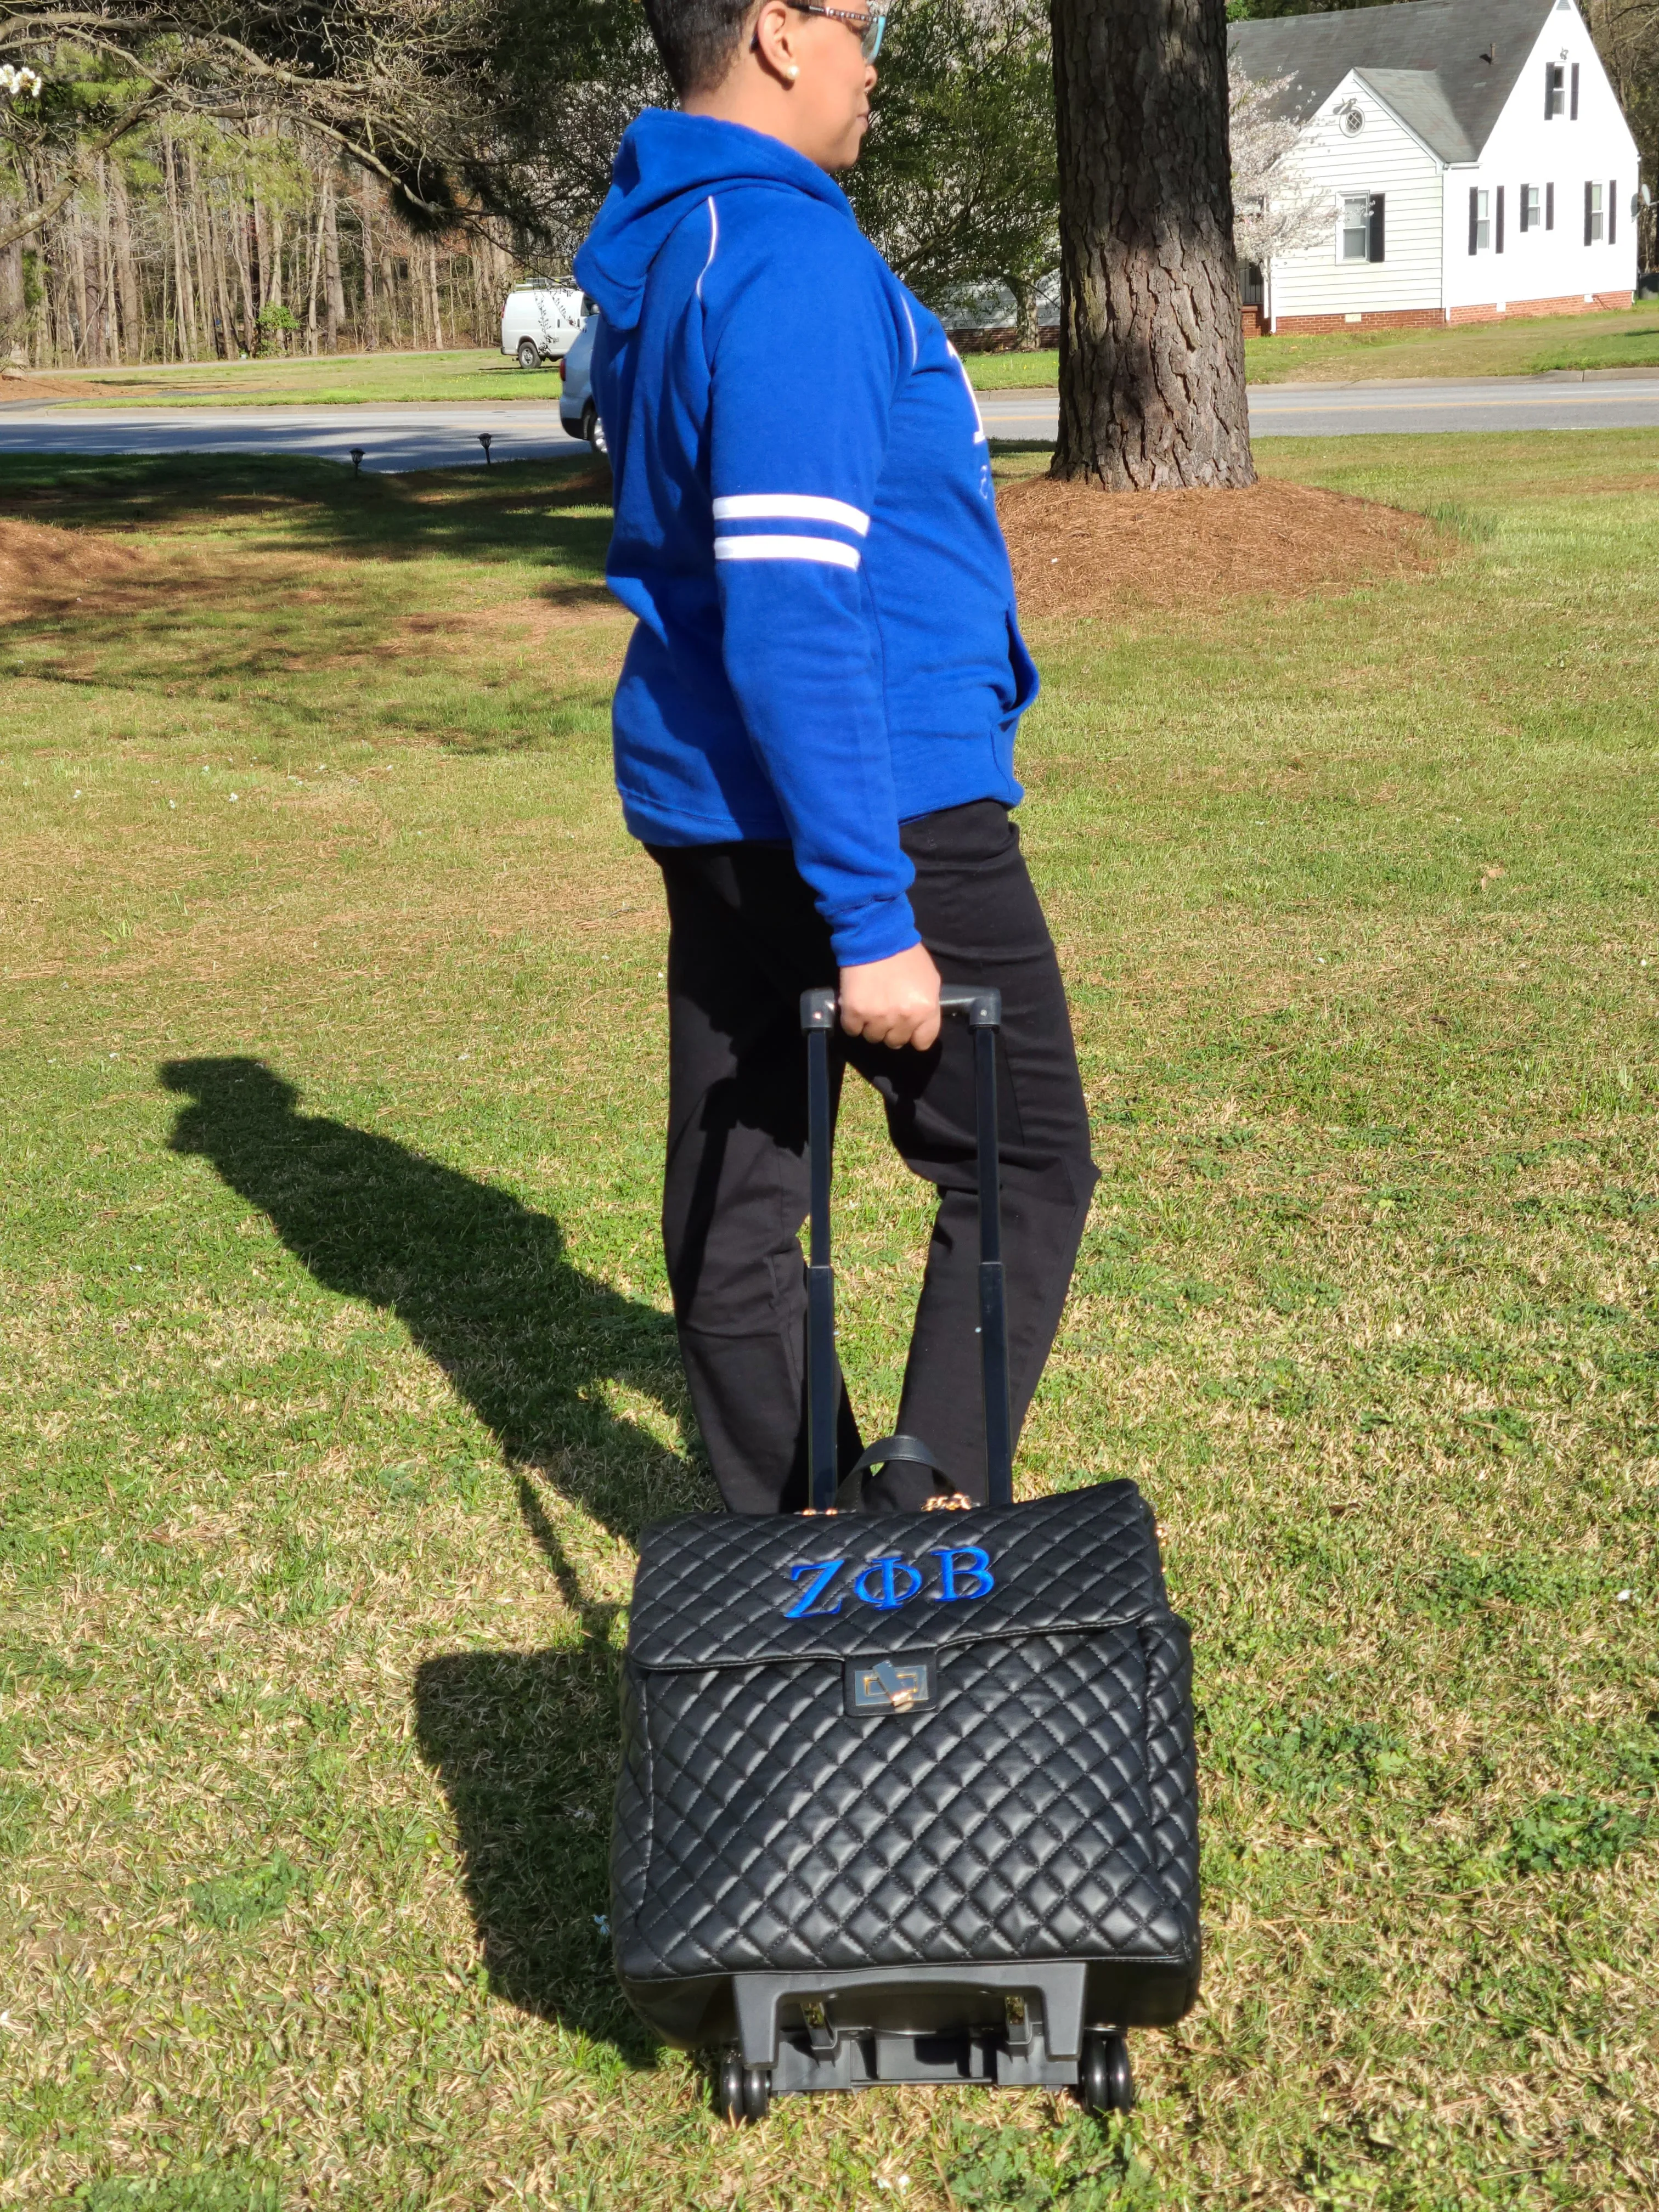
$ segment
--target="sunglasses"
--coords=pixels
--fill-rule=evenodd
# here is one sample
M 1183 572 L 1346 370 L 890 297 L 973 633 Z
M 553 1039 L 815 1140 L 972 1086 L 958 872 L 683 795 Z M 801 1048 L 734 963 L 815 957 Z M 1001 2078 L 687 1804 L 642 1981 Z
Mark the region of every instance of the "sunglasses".
M 817 4 L 815 0 L 787 0 L 787 4 L 798 11 L 830 18 L 853 25 L 860 31 L 860 52 L 864 61 L 873 63 L 880 52 L 887 18 L 886 11 L 862 10 L 857 12 Z

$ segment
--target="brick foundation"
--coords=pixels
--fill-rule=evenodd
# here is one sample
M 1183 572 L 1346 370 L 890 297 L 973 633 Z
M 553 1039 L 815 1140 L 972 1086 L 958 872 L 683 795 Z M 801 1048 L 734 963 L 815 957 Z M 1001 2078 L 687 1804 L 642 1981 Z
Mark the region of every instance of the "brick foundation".
M 1370 312 L 1351 322 L 1345 314 L 1281 315 L 1276 319 L 1275 330 L 1278 334 L 1328 334 L 1362 329 L 1420 329 L 1443 327 L 1446 319 L 1444 310 L 1437 308 Z
M 1244 304 L 1242 308 L 1243 332 L 1247 340 L 1263 336 L 1265 327 L 1261 309 L 1255 304 Z
M 1510 300 L 1501 313 L 1493 303 L 1455 307 L 1448 311 L 1446 320 L 1454 325 L 1582 314 L 1587 312 L 1628 310 L 1633 302 L 1631 291 L 1618 293 L 1599 293 L 1588 301 L 1580 294 L 1522 301 Z
M 1421 329 L 1522 319 L 1582 314 L 1588 312 L 1629 310 L 1632 304 L 1632 292 L 1598 293 L 1588 302 L 1582 294 L 1508 302 L 1501 312 L 1495 303 L 1472 304 L 1444 309 L 1415 309 L 1365 313 L 1355 322 L 1342 314 L 1285 315 L 1279 317 L 1274 326 L 1278 334 L 1327 334 L 1361 329 Z M 1254 335 L 1247 323 L 1247 335 Z

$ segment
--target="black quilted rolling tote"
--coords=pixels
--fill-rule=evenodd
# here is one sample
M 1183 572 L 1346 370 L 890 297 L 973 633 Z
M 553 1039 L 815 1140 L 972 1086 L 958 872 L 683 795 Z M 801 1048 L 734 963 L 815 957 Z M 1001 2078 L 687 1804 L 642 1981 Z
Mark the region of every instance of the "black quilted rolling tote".
M 811 1511 L 793 1516 L 699 1515 L 653 1526 L 641 1542 L 623 1676 L 623 1756 L 613 1822 L 611 1927 L 618 1974 L 631 2004 L 669 2044 L 709 2052 L 719 2111 L 757 2121 L 775 2096 L 908 2081 L 1075 2087 L 1091 2108 L 1127 2111 L 1133 2095 L 1124 2031 L 1176 2021 L 1194 2002 L 1200 1975 L 1197 1814 L 1188 1628 L 1169 1608 L 1152 1514 L 1130 1481 L 1102 1483 L 1014 1504 L 996 1148 L 996 992 L 950 988 L 944 1000 L 974 1028 L 979 1145 L 981 1304 L 990 1507 L 943 1494 L 914 1513 L 861 1510 L 867 1469 L 898 1460 L 933 1465 L 923 1442 L 884 1438 L 837 1487 L 828 1043 L 836 1005 L 827 989 L 803 998 L 810 1079 L 809 1418 Z

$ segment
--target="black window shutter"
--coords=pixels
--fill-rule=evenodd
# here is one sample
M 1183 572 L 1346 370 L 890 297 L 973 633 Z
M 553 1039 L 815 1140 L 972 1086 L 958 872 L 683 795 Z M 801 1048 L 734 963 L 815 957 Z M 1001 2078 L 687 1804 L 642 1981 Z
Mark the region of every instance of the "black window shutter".
M 1505 186 L 1500 185 L 1496 188 L 1494 242 L 1496 252 L 1502 253 L 1504 249 Z
M 1376 193 L 1370 198 L 1368 231 L 1368 260 L 1372 263 L 1382 263 L 1385 257 L 1385 195 Z
M 1524 234 L 1528 228 L 1528 186 L 1523 182 L 1519 187 L 1518 205 L 1518 228 Z
M 1468 252 L 1472 256 L 1477 252 L 1478 228 L 1478 190 L 1472 186 L 1469 191 L 1468 236 Z
M 1617 207 L 1617 191 L 1616 180 L 1608 180 L 1607 193 L 1607 241 L 1609 245 L 1616 243 Z
M 1591 205 L 1592 185 L 1587 180 L 1584 189 L 1583 243 L 1587 247 L 1591 242 Z
M 1580 64 L 1574 63 L 1571 66 L 1570 119 L 1577 119 L 1579 108 Z
M 1545 227 L 1547 230 L 1553 230 L 1555 216 L 1555 200 L 1554 187 L 1553 182 L 1547 185 L 1545 188 L 1546 210 L 1545 214 Z
M 1545 104 L 1544 115 L 1546 120 L 1553 118 L 1555 76 L 1554 64 L 1546 64 Z

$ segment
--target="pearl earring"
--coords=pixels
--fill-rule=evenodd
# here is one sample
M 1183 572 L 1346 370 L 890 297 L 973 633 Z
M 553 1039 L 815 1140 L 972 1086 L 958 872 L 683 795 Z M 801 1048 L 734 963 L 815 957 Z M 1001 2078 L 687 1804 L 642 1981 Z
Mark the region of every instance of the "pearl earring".
M 791 65 L 787 71 L 787 79 L 791 82 L 796 81 L 799 75 L 799 70 L 798 65 Z

